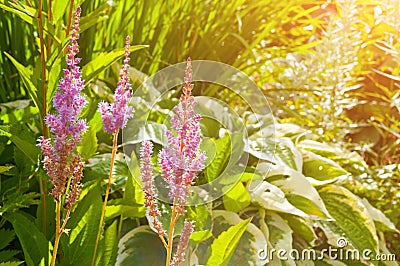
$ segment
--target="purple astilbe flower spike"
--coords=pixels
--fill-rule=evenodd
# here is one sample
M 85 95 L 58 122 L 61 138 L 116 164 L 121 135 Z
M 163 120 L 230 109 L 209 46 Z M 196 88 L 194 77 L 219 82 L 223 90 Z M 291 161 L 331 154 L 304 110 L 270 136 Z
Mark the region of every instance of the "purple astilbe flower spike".
M 77 144 L 80 142 L 82 133 L 87 129 L 86 120 L 78 119 L 82 109 L 86 103 L 85 97 L 80 94 L 85 84 L 81 78 L 81 72 L 78 65 L 81 59 L 76 57 L 79 51 L 78 41 L 79 37 L 79 24 L 81 9 L 79 6 L 74 13 L 74 23 L 72 27 L 72 34 L 68 48 L 67 64 L 68 68 L 64 70 L 64 77 L 60 80 L 57 92 L 53 100 L 53 105 L 56 111 L 56 114 L 48 114 L 45 118 L 45 122 L 49 127 L 52 139 L 45 139 L 41 136 L 38 140 L 38 145 L 41 149 L 44 156 L 43 160 L 44 168 L 49 176 L 54 187 L 50 193 L 56 201 L 60 201 L 65 192 L 68 181 L 71 178 L 71 190 L 66 199 L 66 208 L 70 208 L 76 201 L 79 194 L 83 168 L 83 162 L 80 156 L 76 151 Z
M 176 133 L 176 135 L 167 129 L 166 135 L 168 143 L 168 147 L 164 147 L 160 154 L 159 163 L 165 179 L 170 190 L 169 195 L 172 199 L 176 199 L 181 211 L 183 211 L 183 208 L 189 195 L 189 186 L 192 184 L 197 172 L 201 171 L 204 168 L 205 154 L 200 152 L 199 148 L 200 140 L 200 122 L 201 116 L 194 113 L 194 108 L 196 104 L 194 97 L 190 94 L 193 88 L 192 79 L 192 74 L 191 59 L 188 57 L 182 93 L 180 100 L 180 105 L 174 107 L 174 115 L 171 120 L 172 127 Z
M 141 176 L 143 183 L 143 189 L 145 196 L 145 202 L 144 204 L 147 209 L 147 214 L 153 218 L 152 222 L 154 227 L 157 231 L 160 236 L 164 236 L 166 232 L 163 228 L 161 223 L 158 218 L 161 216 L 161 212 L 159 211 L 155 192 L 153 182 L 154 178 L 153 173 L 153 168 L 151 162 L 151 156 L 153 149 L 153 144 L 149 141 L 144 141 L 141 148 Z
M 116 133 L 117 131 L 125 126 L 129 118 L 133 117 L 133 108 L 127 105 L 132 95 L 131 90 L 131 86 L 129 83 L 129 73 L 130 38 L 128 35 L 126 38 L 125 53 L 125 57 L 124 62 L 122 66 L 120 75 L 120 79 L 117 85 L 114 96 L 114 103 L 109 104 L 105 102 L 100 102 L 98 108 L 102 118 L 104 126 L 104 130 L 110 134 Z
M 189 243 L 189 239 L 191 234 L 194 230 L 194 226 L 193 222 L 187 222 L 185 219 L 184 226 L 184 227 L 182 231 L 177 249 L 177 250 L 172 260 L 171 265 L 172 266 L 177 266 L 182 262 L 184 261 L 185 250 L 186 250 Z

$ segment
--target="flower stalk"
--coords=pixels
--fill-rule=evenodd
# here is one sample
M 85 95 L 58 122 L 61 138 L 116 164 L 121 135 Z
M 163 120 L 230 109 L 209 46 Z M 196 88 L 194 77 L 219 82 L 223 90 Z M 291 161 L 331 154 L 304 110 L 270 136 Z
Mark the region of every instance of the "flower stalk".
M 191 93 L 193 89 L 191 59 L 188 58 L 181 98 L 180 99 L 180 105 L 175 106 L 174 111 L 174 115 L 171 120 L 172 127 L 175 133 L 167 129 L 166 136 L 169 144 L 163 148 L 159 155 L 159 164 L 161 167 L 161 171 L 169 189 L 169 196 L 173 202 L 168 236 L 165 236 L 166 232 L 162 229 L 162 225 L 158 218 L 162 215 L 157 206 L 156 194 L 153 183 L 154 179 L 152 172 L 152 167 L 150 159 L 153 147 L 150 141 L 144 141 L 142 145 L 141 156 L 141 176 L 143 183 L 143 190 L 145 194 L 145 202 L 148 217 L 152 217 L 152 223 L 165 247 L 167 252 L 166 266 L 176 266 L 184 261 L 184 255 L 188 245 L 190 236 L 194 229 L 194 223 L 190 221 L 185 220 L 184 226 L 176 252 L 173 257 L 173 244 L 174 228 L 179 217 L 184 215 L 186 202 L 189 196 L 189 189 L 192 184 L 197 172 L 201 171 L 204 167 L 204 162 L 206 158 L 205 154 L 199 151 L 199 147 L 201 138 L 200 133 L 200 123 L 201 117 L 199 114 L 195 114 L 194 109 L 196 103 Z
M 63 233 L 69 231 L 65 228 L 72 209 L 78 199 L 81 185 L 80 181 L 83 176 L 83 171 L 84 163 L 76 148 L 81 139 L 81 136 L 87 127 L 85 120 L 79 118 L 82 109 L 86 103 L 85 97 L 81 95 L 84 84 L 79 66 L 80 58 L 75 58 L 79 51 L 78 41 L 79 37 L 79 25 L 81 8 L 77 7 L 74 16 L 74 23 L 72 27 L 72 33 L 68 49 L 67 64 L 68 68 L 64 70 L 64 77 L 60 80 L 57 92 L 53 100 L 53 105 L 56 111 L 56 114 L 47 114 L 44 121 L 50 130 L 51 138 L 39 137 L 38 144 L 44 156 L 43 161 L 43 166 L 51 180 L 53 187 L 50 193 L 56 202 L 56 231 L 51 266 L 55 265 L 59 243 L 61 237 Z M 61 205 L 67 211 L 62 223 L 61 221 Z
M 110 168 L 105 196 L 104 200 L 97 233 L 94 251 L 92 259 L 91 266 L 95 265 L 97 251 L 103 226 L 106 208 L 112 181 L 112 176 L 115 160 L 117 149 L 117 143 L 119 130 L 125 126 L 129 118 L 131 118 L 133 114 L 133 108 L 127 105 L 132 95 L 131 90 L 131 86 L 129 82 L 129 73 L 130 37 L 127 35 L 125 46 L 125 58 L 121 70 L 120 77 L 114 96 L 114 102 L 110 104 L 105 102 L 100 102 L 98 109 L 102 118 L 104 130 L 113 136 L 113 142 Z

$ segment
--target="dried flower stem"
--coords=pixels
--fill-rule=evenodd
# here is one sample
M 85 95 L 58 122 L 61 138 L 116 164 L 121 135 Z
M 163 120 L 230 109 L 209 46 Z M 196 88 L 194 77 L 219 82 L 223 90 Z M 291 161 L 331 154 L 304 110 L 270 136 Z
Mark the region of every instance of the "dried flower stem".
M 106 192 L 102 209 L 99 225 L 97 234 L 96 239 L 94 251 L 92 260 L 91 265 L 95 265 L 97 249 L 100 238 L 101 233 L 103 226 L 104 219 L 109 193 L 111 186 L 112 176 L 116 153 L 117 151 L 117 142 L 119 130 L 117 130 L 113 135 L 113 143 L 111 159 L 110 165 L 110 169 L 107 186 Z

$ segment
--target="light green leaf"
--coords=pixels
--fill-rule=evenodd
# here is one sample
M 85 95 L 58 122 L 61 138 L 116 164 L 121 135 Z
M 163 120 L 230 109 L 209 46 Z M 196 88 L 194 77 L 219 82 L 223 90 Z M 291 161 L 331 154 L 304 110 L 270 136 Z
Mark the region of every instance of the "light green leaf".
M 231 189 L 223 195 L 223 202 L 226 210 L 234 212 L 238 212 L 250 205 L 251 199 L 251 198 L 248 192 L 244 186 L 242 182 L 239 182 Z
M 259 250 L 264 248 L 265 244 L 267 241 L 262 231 L 256 226 L 252 223 L 249 223 L 245 232 L 244 232 L 237 245 L 232 256 L 227 265 L 231 266 L 240 265 L 262 265 L 260 260 L 257 255 Z M 244 221 L 244 220 L 240 218 L 238 214 L 231 212 L 223 210 L 214 210 L 213 213 L 213 222 L 214 220 L 213 233 L 214 235 L 218 235 L 225 231 L 227 231 L 231 226 L 236 225 Z M 205 254 L 198 252 L 197 255 L 200 258 L 204 257 Z M 209 249 L 209 245 L 211 245 L 211 242 L 208 242 L 207 249 Z
M 299 209 L 294 206 L 287 200 L 283 191 L 276 186 L 271 184 L 266 181 L 262 181 L 256 180 L 251 183 L 249 190 L 251 198 L 253 203 L 258 205 L 266 209 L 273 210 L 281 212 L 290 213 L 298 216 L 305 217 L 309 217 L 308 215 Z
M 126 50 L 122 49 L 116 49 L 112 51 L 107 53 L 101 53 L 94 59 L 83 67 L 82 70 L 83 79 L 85 80 L 85 84 L 89 82 L 96 76 L 106 69 L 118 60 L 122 58 Z M 131 52 L 142 49 L 148 47 L 145 45 L 133 45 L 135 46 L 131 46 L 130 51 Z
M 226 134 L 223 138 L 214 140 L 212 139 L 207 139 L 212 142 L 210 145 L 202 145 L 202 147 L 206 152 L 208 162 L 211 160 L 211 163 L 206 167 L 204 172 L 206 176 L 208 181 L 210 182 L 218 177 L 222 173 L 226 166 L 230 158 L 232 149 L 232 145 L 230 135 Z M 211 149 L 209 148 L 213 148 L 216 150 Z
M 0 166 L 0 174 L 6 172 L 10 169 L 14 167 L 15 166 L 10 165 L 12 166 Z
M 83 159 L 86 160 L 90 159 L 97 151 L 98 146 L 98 142 L 96 134 L 97 133 L 96 129 L 96 125 L 100 124 L 100 121 L 93 119 L 90 122 L 88 127 L 86 131 L 82 137 L 82 140 L 77 148 Z
M 109 201 L 107 206 L 106 208 L 105 219 L 108 220 L 114 218 L 118 216 L 123 215 L 124 219 L 127 218 L 140 218 L 145 216 L 145 213 L 146 209 L 142 206 L 144 205 L 136 203 L 135 203 L 133 199 L 129 205 L 124 204 L 124 202 L 125 201 L 116 199 L 116 200 Z
M 304 156 L 303 171 L 304 176 L 308 176 L 320 181 L 325 181 L 329 180 L 333 181 L 337 180 L 338 177 L 349 174 L 346 170 L 342 168 L 339 164 L 331 160 L 318 155 L 311 152 L 305 152 Z
M 102 254 L 102 256 L 100 265 L 109 266 L 111 266 L 115 265 L 118 249 L 118 236 L 117 238 L 118 230 L 118 220 L 114 220 L 112 224 L 106 229 L 105 234 L 104 240 L 103 251 L 99 254 Z
M 388 231 L 395 232 L 399 233 L 399 231 L 391 221 L 379 210 L 371 205 L 367 199 L 364 198 L 359 200 L 362 202 L 362 203 L 367 209 L 371 217 L 374 221 L 376 226 L 380 228 L 381 228 L 382 231 Z
M 215 239 L 211 246 L 211 255 L 206 264 L 206 266 L 223 265 L 227 265 L 239 241 L 243 234 L 246 230 L 249 223 L 250 223 L 250 219 L 247 219 L 231 227 L 226 231 L 220 234 L 217 239 Z

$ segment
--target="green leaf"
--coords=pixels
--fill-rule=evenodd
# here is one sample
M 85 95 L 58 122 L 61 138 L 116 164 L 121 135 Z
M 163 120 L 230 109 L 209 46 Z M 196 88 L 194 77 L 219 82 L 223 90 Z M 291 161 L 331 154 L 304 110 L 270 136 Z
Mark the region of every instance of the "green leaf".
M 166 258 L 166 252 L 164 247 L 161 241 L 157 235 L 147 226 L 140 226 L 130 231 L 123 236 L 119 242 L 118 247 L 118 254 L 116 264 L 122 266 L 127 265 L 164 265 Z
M 129 202 L 129 205 L 124 204 L 124 201 L 120 199 L 116 199 L 116 200 L 109 201 L 107 206 L 106 208 L 105 219 L 108 220 L 117 217 L 121 215 L 125 218 L 140 218 L 145 216 L 146 209 L 144 208 L 142 204 L 135 203 L 132 199 L 130 204 Z
M 101 251 L 102 257 L 102 261 L 99 265 L 108 265 L 112 266 L 115 265 L 116 260 L 118 251 L 118 236 L 117 238 L 118 230 L 118 220 L 115 220 L 106 230 L 104 240 L 104 248 L 102 252 Z
M 315 240 L 317 240 L 317 237 L 314 231 L 313 225 L 313 221 L 309 219 L 306 219 L 299 217 L 287 214 L 281 213 L 280 215 L 287 221 L 290 227 L 294 232 L 294 234 L 298 235 L 305 239 L 312 247 L 314 244 Z
M 8 196 L 7 195 L 7 200 L 3 202 L 3 206 L 0 206 L 0 216 L 5 214 L 6 212 L 10 213 L 17 210 L 21 208 L 28 208 L 29 206 L 39 204 L 39 200 L 37 199 L 40 195 L 40 194 L 36 192 L 22 193 L 18 191 Z
M 363 198 L 364 199 L 361 199 L 362 204 L 366 207 L 371 217 L 374 221 L 377 227 L 378 227 L 383 231 L 388 231 L 395 232 L 399 233 L 399 231 L 391 221 L 379 210 L 371 205 L 367 199 Z
M 303 174 L 306 176 L 311 177 L 317 180 L 322 181 L 334 181 L 340 176 L 350 174 L 346 170 L 342 168 L 339 164 L 331 160 L 318 155 L 311 152 L 305 152 L 304 158 L 303 169 Z
M 14 167 L 15 166 L 0 166 L 0 174 L 6 172 L 10 169 Z
M 0 250 L 5 248 L 15 237 L 15 232 L 11 230 L 1 229 L 0 230 L 0 240 L 1 238 L 0 246 Z
M 40 148 L 34 144 L 36 141 L 31 133 L 25 125 L 14 124 L 10 126 L 0 126 L 0 135 L 4 135 L 10 138 L 11 141 L 30 159 L 32 163 L 36 164 L 38 156 L 40 152 Z
M 266 209 L 293 214 L 302 217 L 308 217 L 310 216 L 294 206 L 287 200 L 283 191 L 276 186 L 271 184 L 266 181 L 262 181 L 256 180 L 251 183 L 249 190 L 251 198 L 253 203 L 262 207 Z
M 220 234 L 217 239 L 214 240 L 211 246 L 211 255 L 206 264 L 206 266 L 223 265 L 227 265 L 239 241 L 243 234 L 246 230 L 249 223 L 251 219 L 250 218 L 243 221 L 231 227 L 226 231 Z
M 28 91 L 30 96 L 33 100 L 36 106 L 40 111 L 41 114 L 43 114 L 43 110 L 41 102 L 38 97 L 37 93 L 37 89 L 33 82 L 31 81 L 32 79 L 32 71 L 30 70 L 26 67 L 21 64 L 9 54 L 6 52 L 4 52 L 5 54 L 10 60 L 14 65 L 18 71 L 26 88 Z
M 79 146 L 78 147 L 78 151 L 81 155 L 84 160 L 88 160 L 89 159 L 97 152 L 98 144 L 96 133 L 96 124 L 97 122 L 92 119 L 90 123 L 89 122 L 89 126 L 83 136 Z
M 345 234 L 344 237 L 359 250 L 370 249 L 375 255 L 378 251 L 378 240 L 374 223 L 369 214 L 367 209 L 360 203 L 356 196 L 346 189 L 336 185 L 328 185 L 318 190 L 330 214 L 335 220 L 334 225 L 336 226 Z M 341 235 L 341 232 L 332 227 L 333 231 Z
M 238 133 L 234 133 L 232 134 L 226 134 L 223 138 L 214 140 L 215 139 L 208 139 L 204 140 L 200 148 L 206 152 L 207 159 L 205 164 L 208 165 L 205 169 L 204 173 L 209 183 L 219 177 L 226 175 L 230 169 L 235 166 L 238 160 L 239 160 L 244 148 L 243 135 Z M 228 179 L 222 178 L 223 183 Z
M 259 134 L 255 134 L 249 137 L 248 146 L 248 152 L 254 156 L 260 159 L 269 161 L 280 165 L 287 166 L 295 170 L 298 170 L 302 168 L 302 158 L 301 154 L 298 149 L 294 146 L 293 142 L 288 138 L 282 138 L 276 139 L 268 138 L 268 139 Z
M 208 145 L 205 147 L 203 146 L 206 152 L 207 158 L 209 160 L 213 159 L 210 164 L 206 167 L 204 172 L 207 178 L 208 182 L 210 182 L 218 177 L 225 168 L 227 163 L 229 160 L 231 153 L 231 138 L 227 133 L 223 138 L 214 140 L 212 139 L 208 139 L 215 145 Z M 212 150 L 210 150 L 211 147 L 215 147 L 214 154 L 212 154 Z
M 62 18 L 66 12 L 67 9 L 66 9 L 69 2 L 70 1 L 64 0 L 59 0 L 56 5 L 53 6 L 53 18 L 55 22 L 57 22 L 62 19 Z
M 277 250 L 283 249 L 288 251 L 292 249 L 293 240 L 292 235 L 293 231 L 280 215 L 273 211 L 267 211 L 264 220 L 268 227 L 268 232 L 269 234 L 268 239 L 273 248 Z M 287 262 L 291 265 L 295 265 L 292 260 L 289 259 Z M 278 260 L 276 253 L 272 260 Z
M 86 84 L 87 83 L 91 81 L 91 80 L 118 60 L 123 57 L 124 53 L 125 53 L 124 49 L 116 49 L 112 51 L 107 53 L 101 53 L 93 60 L 84 66 L 83 65 L 82 72 L 83 78 Z M 131 46 L 130 51 L 131 52 L 142 49 L 148 47 L 145 45 L 133 45 L 135 46 Z
M 24 263 L 24 261 L 9 261 L 5 262 L 0 262 L 0 266 L 17 266 Z
M 81 196 L 75 210 L 71 213 L 70 218 L 66 224 L 66 228 L 71 230 L 68 236 L 63 234 L 61 238 L 62 248 L 63 246 L 64 256 L 61 262 L 61 265 L 67 264 L 70 265 L 87 265 L 87 261 L 91 261 L 93 255 L 98 226 L 99 225 L 102 205 L 101 189 L 97 182 L 92 185 L 86 185 L 82 191 Z
M 320 218 L 331 218 L 321 198 L 317 191 L 303 174 L 288 167 L 276 165 L 271 165 L 271 170 L 269 171 L 267 180 L 270 180 L 270 182 L 280 188 L 285 194 L 288 201 L 296 207 L 308 214 L 316 216 Z
M 226 210 L 234 212 L 238 212 L 250 205 L 251 199 L 251 198 L 248 192 L 244 186 L 242 182 L 239 182 L 231 189 L 223 195 L 223 202 Z
M 22 246 L 26 263 L 33 266 L 40 265 L 48 265 L 51 259 L 51 255 L 52 245 L 30 220 L 24 215 L 18 212 L 13 213 L 9 213 L 3 216 L 12 224 L 16 234 Z M 35 247 L 35 252 L 32 252 L 32 247 Z

